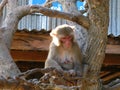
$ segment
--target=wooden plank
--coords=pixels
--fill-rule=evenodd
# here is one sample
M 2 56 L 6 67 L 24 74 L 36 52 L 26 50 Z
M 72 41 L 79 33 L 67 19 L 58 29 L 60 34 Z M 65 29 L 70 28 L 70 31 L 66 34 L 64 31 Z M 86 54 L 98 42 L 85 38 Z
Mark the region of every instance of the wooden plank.
M 104 62 L 105 65 L 120 65 L 120 54 L 106 54 Z
M 109 54 L 120 54 L 120 45 L 107 45 L 106 49 L 106 53 Z
M 14 50 L 39 50 L 37 51 L 42 50 L 48 50 L 50 42 L 51 42 L 51 38 L 49 34 L 49 32 L 41 31 L 34 31 L 28 32 L 30 31 L 26 31 L 22 30 L 24 31 L 17 31 L 14 36 L 13 39 L 12 45 L 11 49 Z M 106 53 L 109 54 L 120 54 L 120 46 L 119 44 L 117 45 L 107 45 L 106 49 Z M 110 42 L 114 40 L 112 39 L 111 41 L 110 36 L 108 41 Z
M 51 36 L 50 38 L 49 33 L 45 32 L 44 34 L 44 31 L 39 32 L 35 31 L 37 32 L 33 31 L 34 32 L 25 31 L 18 31 L 20 32 L 16 32 L 13 38 L 12 47 L 11 45 L 11 50 L 36 50 L 40 51 L 43 50 L 41 51 L 46 50 L 44 51 L 48 50 L 50 42 L 51 42 Z
M 31 32 L 27 31 L 22 30 L 24 31 L 17 31 L 14 36 L 13 39 L 11 50 L 39 50 L 37 51 L 42 50 L 48 50 L 50 42 L 51 42 L 51 37 L 48 35 L 50 34 L 44 31 L 38 32 L 40 31 L 33 32 L 35 31 Z M 107 45 L 106 49 L 106 53 L 109 54 L 120 54 L 120 45 Z
M 104 78 L 102 78 L 103 82 L 108 82 L 108 81 L 113 79 L 119 76 L 120 76 L 120 72 L 117 72 Z
M 101 78 L 109 74 L 111 72 L 109 71 L 101 71 L 100 76 Z
M 23 51 L 19 50 L 11 50 L 11 54 L 14 60 L 17 61 L 27 61 L 40 62 L 45 62 L 46 58 L 48 54 L 48 51 L 27 51 L 21 50 Z
M 46 59 L 48 54 L 48 51 L 43 51 L 33 50 L 35 51 L 31 50 L 11 50 L 11 54 L 14 60 L 17 61 L 28 61 L 41 62 L 45 62 Z M 103 65 L 120 65 L 120 55 L 114 54 L 106 54 L 105 59 L 103 63 L 105 64 Z

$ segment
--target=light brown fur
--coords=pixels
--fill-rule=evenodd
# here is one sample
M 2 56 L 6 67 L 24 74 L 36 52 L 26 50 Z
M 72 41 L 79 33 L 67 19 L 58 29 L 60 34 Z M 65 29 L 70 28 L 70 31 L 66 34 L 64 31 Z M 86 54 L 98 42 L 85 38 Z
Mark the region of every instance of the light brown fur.
M 50 34 L 51 35 L 53 39 L 50 45 L 49 50 L 48 56 L 46 61 L 45 64 L 45 68 L 51 67 L 55 67 L 55 68 L 60 70 L 69 71 L 71 74 L 82 75 L 82 54 L 80 49 L 77 43 L 74 38 L 74 32 L 72 27 L 68 25 L 62 25 L 58 27 L 53 30 Z M 70 48 L 64 48 L 64 43 L 61 43 L 60 40 L 63 36 L 64 37 L 66 36 L 70 36 L 72 37 L 71 42 L 72 43 Z M 55 40 L 59 40 L 57 41 L 55 43 Z

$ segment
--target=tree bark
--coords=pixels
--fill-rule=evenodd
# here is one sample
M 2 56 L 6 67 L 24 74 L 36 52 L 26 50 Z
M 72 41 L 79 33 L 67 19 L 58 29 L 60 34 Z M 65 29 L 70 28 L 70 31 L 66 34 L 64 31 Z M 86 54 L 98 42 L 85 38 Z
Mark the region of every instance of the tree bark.
M 0 76 L 7 77 L 12 77 L 19 74 L 20 72 L 20 71 L 13 60 L 10 54 L 10 51 L 9 50 L 12 39 L 13 34 L 11 29 L 15 30 L 14 29 L 17 29 L 15 28 L 13 29 L 14 28 L 9 28 L 12 27 L 12 23 L 10 26 L 4 27 L 4 25 L 3 27 L 4 23 L 0 29 L 0 63 L 1 61 L 0 65 L 0 69 L 1 67 L 0 72 Z M 4 0 L 5 1 L 1 2 L 1 5 L 4 5 L 1 7 L 4 7 L 4 6 L 7 2 L 7 0 L 6 1 Z M 2 9 L 4 8 L 1 8 L 1 13 L 2 11 Z M 12 21 L 12 18 L 11 19 Z
M 7 0 L 2 0 L 0 4 L 0 27 L 1 27 L 3 19 L 3 9 L 7 2 Z
M 107 39 L 107 35 L 109 20 L 109 0 L 88 0 L 89 6 L 89 15 L 90 23 L 90 27 L 88 31 L 88 42 L 89 40 L 88 45 L 89 43 L 87 50 L 87 55 L 86 60 L 89 64 L 89 74 L 88 74 L 90 81 L 87 82 L 90 83 L 91 83 L 91 85 L 86 85 L 86 86 L 84 90 L 101 90 L 101 87 L 99 75 L 103 61 L 105 57 L 105 52 Z M 92 85 L 92 80 L 93 81 L 96 81 L 94 82 L 93 83 Z
M 8 77 L 12 77 L 17 75 L 21 72 L 18 70 L 18 68 L 14 62 L 10 54 L 9 50 L 6 46 L 3 40 L 2 41 L 0 37 L 0 76 Z

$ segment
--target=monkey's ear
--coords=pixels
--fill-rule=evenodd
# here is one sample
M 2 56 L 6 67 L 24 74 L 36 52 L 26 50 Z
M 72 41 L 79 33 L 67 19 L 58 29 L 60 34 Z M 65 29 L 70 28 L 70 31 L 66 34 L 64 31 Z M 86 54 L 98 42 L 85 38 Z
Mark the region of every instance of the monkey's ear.
M 54 32 L 53 30 L 50 34 L 51 38 L 52 36 L 53 42 L 56 46 L 60 46 L 60 42 L 58 37 L 57 36 Z
M 75 26 L 70 26 L 73 30 L 74 32 L 76 28 Z
M 60 46 L 60 42 L 58 38 L 56 37 L 53 38 L 53 42 L 56 46 Z

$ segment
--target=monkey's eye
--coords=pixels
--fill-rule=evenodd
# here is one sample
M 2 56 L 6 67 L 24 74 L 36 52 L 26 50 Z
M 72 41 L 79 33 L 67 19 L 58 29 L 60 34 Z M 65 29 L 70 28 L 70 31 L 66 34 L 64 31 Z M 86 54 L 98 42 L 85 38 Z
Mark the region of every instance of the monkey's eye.
M 60 40 L 63 42 L 72 40 L 72 36 L 65 36 L 67 37 L 62 37 Z
M 65 39 L 70 40 L 72 39 L 72 36 L 66 36 Z

